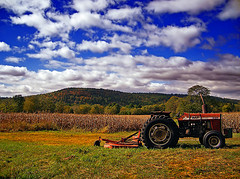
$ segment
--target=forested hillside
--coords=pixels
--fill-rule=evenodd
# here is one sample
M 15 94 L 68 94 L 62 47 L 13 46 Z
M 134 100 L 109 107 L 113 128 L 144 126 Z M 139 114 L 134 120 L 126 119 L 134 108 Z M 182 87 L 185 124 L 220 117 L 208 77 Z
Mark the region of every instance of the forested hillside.
M 20 94 L 11 98 L 0 98 L 0 112 L 25 112 L 29 113 L 36 112 L 49 112 L 87 114 L 148 114 L 152 111 L 156 110 L 167 111 L 171 111 L 173 115 L 178 112 L 182 113 L 185 112 L 201 112 L 201 108 L 202 102 L 199 96 L 192 96 L 177 94 L 146 93 L 129 93 L 103 89 L 81 88 L 68 88 L 50 93 L 31 96 L 23 97 Z M 225 99 L 206 95 L 205 100 L 208 112 L 225 112 L 240 111 L 240 100 Z
M 170 94 L 152 93 L 128 93 L 117 91 L 101 89 L 85 88 L 66 88 L 68 89 L 63 89 L 55 92 L 39 95 L 40 98 L 44 98 L 50 100 L 54 102 L 62 102 L 68 105 L 81 104 L 98 104 L 106 106 L 112 103 L 117 103 L 122 106 L 129 105 L 129 104 L 138 105 L 147 105 L 158 104 L 163 103 L 167 101 L 173 96 L 176 96 L 183 97 L 187 95 Z

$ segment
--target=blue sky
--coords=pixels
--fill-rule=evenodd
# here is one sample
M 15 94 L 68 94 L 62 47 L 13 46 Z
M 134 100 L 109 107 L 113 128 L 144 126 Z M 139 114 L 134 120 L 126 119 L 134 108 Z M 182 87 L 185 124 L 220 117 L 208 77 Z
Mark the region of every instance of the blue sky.
M 212 95 L 227 98 L 240 99 L 240 0 L 157 0 L 149 1 L 111 0 L 75 0 L 71 1 L 53 0 L 0 0 L 0 96 L 29 95 L 45 93 L 69 87 L 100 88 L 131 92 L 187 93 L 187 88 L 197 84 L 210 88 Z

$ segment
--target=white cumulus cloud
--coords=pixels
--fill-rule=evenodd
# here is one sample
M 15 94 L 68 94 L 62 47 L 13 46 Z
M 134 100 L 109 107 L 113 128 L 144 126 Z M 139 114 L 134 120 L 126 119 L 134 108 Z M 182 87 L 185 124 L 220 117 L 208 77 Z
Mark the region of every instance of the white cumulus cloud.
M 102 53 L 106 51 L 108 51 L 112 49 L 120 49 L 121 52 L 125 53 L 129 53 L 132 47 L 131 46 L 129 43 L 122 42 L 121 39 L 120 41 L 116 35 L 111 38 L 108 39 L 111 39 L 111 42 L 109 43 L 105 41 L 85 41 L 85 40 L 80 44 L 77 47 L 77 49 L 81 51 L 84 50 L 89 50 L 93 52 Z
M 192 14 L 197 14 L 203 11 L 211 10 L 218 5 L 222 4 L 225 0 L 160 0 L 162 1 L 154 0 L 156 1 L 151 1 L 146 8 L 147 10 L 152 11 L 156 13 L 173 13 L 186 12 Z
M 89 50 L 93 52 L 96 52 L 101 53 L 107 51 L 110 47 L 111 45 L 108 43 L 104 41 L 97 41 L 95 42 L 82 40 L 84 41 L 82 43 L 78 45 L 77 49 L 81 51 L 84 50 Z
M 145 42 L 147 46 L 157 46 L 161 45 L 166 46 L 171 48 L 176 52 L 180 52 L 185 51 L 189 48 L 194 46 L 200 43 L 200 36 L 203 31 L 205 31 L 205 28 L 194 25 L 184 27 L 170 26 L 160 29 L 157 27 L 153 25 L 149 25 L 145 26 L 145 28 L 147 32 L 148 33 L 142 32 L 143 36 L 146 36 L 146 40 Z
M 24 14 L 27 11 L 34 12 L 38 12 L 43 10 L 51 6 L 51 1 L 49 0 L 29 0 L 1 0 L 0 2 L 0 6 L 4 7 L 5 8 L 10 9 L 17 14 L 20 15 Z
M 222 12 L 219 13 L 218 18 L 220 18 L 222 20 L 232 19 L 236 19 L 236 18 L 240 17 L 240 1 L 238 0 L 232 0 L 228 1 L 228 2 L 224 8 Z
M 20 61 L 24 61 L 24 58 L 14 57 L 8 57 L 4 60 L 7 62 L 15 63 L 19 63 Z
M 92 11 L 97 11 L 102 10 L 106 8 L 110 2 L 109 0 L 80 0 L 82 1 L 77 0 L 73 0 L 73 2 L 72 7 L 77 10 L 81 12 Z
M 27 56 L 31 58 L 46 59 L 51 59 L 56 57 L 60 57 L 68 59 L 72 59 L 75 58 L 75 52 L 68 47 L 67 46 L 63 46 L 57 49 L 50 48 L 53 46 L 51 46 L 47 48 L 41 48 L 40 52 L 38 53 L 28 53 Z
M 6 82 L 12 81 L 11 80 L 11 78 L 18 77 L 18 78 L 25 77 L 27 75 L 28 71 L 26 67 L 17 67 L 5 65 L 0 65 L 0 79 Z
M 0 51 L 10 51 L 11 49 L 9 45 L 4 42 L 0 42 Z
M 130 19 L 135 17 L 141 15 L 141 10 L 142 12 L 141 8 L 135 7 L 137 8 L 131 8 L 133 9 L 129 8 L 115 9 L 111 9 L 107 12 L 106 17 L 110 19 L 117 20 L 130 18 Z

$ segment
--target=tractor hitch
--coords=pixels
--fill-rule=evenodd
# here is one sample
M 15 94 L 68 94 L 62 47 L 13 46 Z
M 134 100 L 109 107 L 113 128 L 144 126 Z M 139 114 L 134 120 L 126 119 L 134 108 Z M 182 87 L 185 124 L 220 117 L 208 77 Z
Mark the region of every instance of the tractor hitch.
M 111 148 L 109 149 L 116 148 L 137 148 L 142 146 L 142 144 L 140 140 L 140 131 L 139 131 L 127 137 L 123 138 L 120 139 L 122 140 L 116 141 L 107 139 L 103 139 L 100 137 L 98 138 L 100 139 L 94 142 L 94 146 L 100 146 L 101 141 L 105 141 L 104 148 Z M 138 134 L 137 136 L 135 135 Z M 133 139 L 130 139 L 131 138 Z

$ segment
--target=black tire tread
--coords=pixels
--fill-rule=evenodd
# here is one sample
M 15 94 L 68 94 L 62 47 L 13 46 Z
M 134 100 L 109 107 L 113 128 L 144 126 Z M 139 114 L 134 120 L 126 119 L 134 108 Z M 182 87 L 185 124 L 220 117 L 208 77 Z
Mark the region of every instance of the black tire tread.
M 174 121 L 170 118 L 168 116 L 162 115 L 154 115 L 145 122 L 141 130 L 141 134 L 140 136 L 141 140 L 146 147 L 149 148 L 158 148 L 160 147 L 156 146 L 147 140 L 145 135 L 145 131 L 148 125 L 154 121 L 156 120 L 160 120 L 158 121 L 161 122 L 168 124 L 171 129 L 172 127 L 173 134 L 174 132 L 173 138 L 169 144 L 170 145 L 163 146 L 160 148 L 175 147 L 177 145 L 179 138 L 179 131 L 178 127 Z
M 211 130 L 204 134 L 203 139 L 203 145 L 207 148 L 216 148 L 214 149 L 223 148 L 225 145 L 225 138 L 219 131 Z M 208 142 L 208 138 L 213 135 L 214 135 L 215 135 L 219 137 L 220 141 L 220 142 L 219 146 L 213 147 L 210 146 Z

